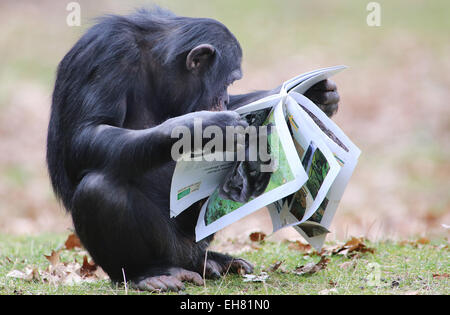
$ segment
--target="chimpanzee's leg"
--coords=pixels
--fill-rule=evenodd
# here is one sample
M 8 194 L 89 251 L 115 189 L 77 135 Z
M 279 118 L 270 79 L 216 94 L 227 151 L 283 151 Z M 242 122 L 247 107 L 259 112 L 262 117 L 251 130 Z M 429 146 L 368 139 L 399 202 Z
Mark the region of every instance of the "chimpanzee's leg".
M 124 278 L 135 283 L 138 288 L 170 290 L 180 289 L 180 281 L 191 281 L 197 284 L 202 284 L 202 279 L 199 274 L 185 269 L 193 270 L 193 265 L 198 262 L 190 260 L 200 256 L 195 251 L 201 250 L 190 240 L 185 238 L 176 231 L 176 225 L 170 221 L 168 208 L 161 209 L 138 189 L 131 184 L 122 183 L 101 173 L 96 172 L 87 174 L 79 184 L 73 199 L 72 214 L 74 225 L 78 236 L 97 264 L 101 266 L 115 282 L 123 282 Z

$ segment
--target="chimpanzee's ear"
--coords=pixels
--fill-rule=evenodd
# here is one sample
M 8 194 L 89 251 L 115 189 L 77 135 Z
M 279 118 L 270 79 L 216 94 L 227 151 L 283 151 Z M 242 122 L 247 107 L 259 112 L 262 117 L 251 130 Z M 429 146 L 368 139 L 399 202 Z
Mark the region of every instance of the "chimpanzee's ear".
M 186 61 L 186 66 L 189 71 L 198 71 L 205 68 L 213 58 L 215 53 L 215 49 L 212 45 L 208 44 L 201 44 L 191 50 L 187 56 Z

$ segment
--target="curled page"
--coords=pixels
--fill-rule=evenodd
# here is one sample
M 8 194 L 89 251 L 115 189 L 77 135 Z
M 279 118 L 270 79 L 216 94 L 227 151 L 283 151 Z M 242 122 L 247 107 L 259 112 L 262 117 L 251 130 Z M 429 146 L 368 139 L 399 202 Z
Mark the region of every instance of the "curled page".
M 290 135 L 283 112 L 283 104 L 281 101 L 270 113 L 262 125 L 272 125 L 268 141 L 273 165 L 275 166 L 270 175 L 270 179 L 263 193 L 259 196 L 249 200 L 245 203 L 233 200 L 220 193 L 220 188 L 217 189 L 202 207 L 197 223 L 196 230 L 196 240 L 198 241 L 214 233 L 228 225 L 279 199 L 296 191 L 306 182 L 307 176 L 301 164 Z M 242 115 L 253 114 L 259 110 L 252 111 L 251 107 L 247 107 L 248 113 L 241 113 Z
M 304 96 L 296 92 L 292 92 L 288 94 L 292 98 L 291 103 L 293 99 L 306 115 L 303 115 L 305 126 L 307 128 L 324 142 L 331 151 L 336 161 L 341 167 L 339 172 L 327 193 L 323 202 L 315 213 L 305 222 L 298 224 L 293 224 L 294 228 L 314 247 L 318 250 L 322 247 L 327 232 L 345 189 L 355 168 L 361 152 L 356 146 L 331 119 L 322 112 L 317 106 Z M 268 206 L 272 219 L 274 231 L 287 226 L 293 226 L 287 222 L 295 220 L 290 215 L 287 205 L 280 201 Z M 311 231 L 311 222 L 324 228 L 322 235 L 319 228 Z M 306 222 L 310 226 L 305 226 Z

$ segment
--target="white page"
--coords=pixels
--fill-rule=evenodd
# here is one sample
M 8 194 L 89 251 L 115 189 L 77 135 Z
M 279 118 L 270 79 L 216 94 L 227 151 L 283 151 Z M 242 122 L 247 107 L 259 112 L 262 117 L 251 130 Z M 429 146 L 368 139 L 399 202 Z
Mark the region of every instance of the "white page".
M 304 168 L 309 151 L 314 155 L 309 155 L 310 160 L 314 157 L 321 157 L 322 164 L 317 164 L 316 167 L 328 169 L 325 177 L 322 179 L 322 172 L 319 177 L 321 181 L 316 181 L 312 182 L 310 187 L 308 183 L 302 187 L 303 188 L 294 195 L 294 200 L 302 200 L 302 203 L 285 200 L 289 205 L 283 204 L 280 215 L 284 227 L 297 225 L 302 223 L 309 219 L 317 210 L 324 200 L 329 190 L 340 171 L 340 167 L 332 153 L 320 137 L 308 126 L 306 121 L 309 117 L 300 107 L 295 100 L 288 96 L 286 100 L 286 110 L 293 135 L 294 141 L 296 141 L 299 154 L 302 154 L 303 166 Z M 313 172 L 313 167 L 311 166 L 305 170 Z M 318 183 L 321 187 L 317 190 Z M 303 211 L 303 216 L 299 216 Z M 313 176 L 312 173 L 308 176 Z M 314 188 L 314 193 L 313 193 L 312 188 Z
M 312 102 L 304 96 L 294 92 L 289 93 L 297 102 L 303 106 L 318 118 L 326 128 L 334 134 L 334 137 L 339 139 L 341 145 L 339 145 L 323 132 L 310 116 L 306 121 L 311 129 L 325 142 L 341 165 L 341 170 L 333 183 L 326 196 L 328 203 L 326 207 L 320 223 L 324 228 L 328 229 L 341 199 L 345 189 L 357 163 L 357 160 L 361 152 L 354 144 L 331 119 Z M 275 231 L 289 225 L 283 225 L 283 220 L 287 212 L 286 205 L 282 205 L 281 200 L 278 204 L 269 206 L 269 212 L 272 218 L 273 226 Z M 311 245 L 319 251 L 325 240 L 326 234 L 310 237 L 302 230 L 301 225 L 293 226 L 305 239 Z M 342 146 L 346 147 L 343 150 Z
M 170 209 L 171 217 L 175 217 L 194 203 L 211 195 L 222 181 L 234 165 L 234 161 L 187 161 L 181 160 L 177 162 L 172 179 L 170 197 Z M 281 101 L 281 95 L 273 95 L 252 103 L 238 109 L 237 112 L 242 115 L 249 112 L 273 107 Z
M 335 137 L 339 139 L 342 145 L 344 145 L 347 150 L 344 149 L 323 132 L 318 125 L 314 122 L 312 118 L 308 119 L 309 126 L 323 139 L 334 155 L 342 166 L 340 171 L 328 193 L 327 196 L 329 203 L 322 220 L 320 223 L 325 227 L 329 228 L 337 207 L 353 172 L 357 164 L 361 151 L 342 131 L 331 119 L 312 102 L 307 98 L 297 93 L 292 93 L 291 96 L 299 103 L 306 108 L 313 114 L 333 133 Z
M 206 223 L 207 211 L 211 211 L 210 202 L 218 203 L 223 206 L 223 200 L 213 194 L 204 205 L 201 210 L 198 220 L 196 230 L 196 240 L 198 241 L 212 234 L 234 222 L 283 197 L 291 194 L 298 190 L 307 181 L 307 176 L 302 166 L 299 158 L 297 154 L 284 118 L 283 109 L 283 104 L 281 101 L 274 109 L 273 114 L 276 131 L 280 142 L 280 153 L 282 148 L 287 164 L 294 178 L 279 186 L 274 187 L 276 188 L 266 190 L 263 194 L 244 204 L 240 203 L 232 203 L 235 208 L 229 212 L 215 219 L 212 222 Z
M 302 94 L 305 92 L 315 84 L 332 76 L 347 68 L 345 65 L 339 65 L 341 66 L 336 66 L 325 68 L 320 69 L 309 72 L 293 78 L 285 82 L 282 86 L 282 93 L 287 93 L 293 91 Z

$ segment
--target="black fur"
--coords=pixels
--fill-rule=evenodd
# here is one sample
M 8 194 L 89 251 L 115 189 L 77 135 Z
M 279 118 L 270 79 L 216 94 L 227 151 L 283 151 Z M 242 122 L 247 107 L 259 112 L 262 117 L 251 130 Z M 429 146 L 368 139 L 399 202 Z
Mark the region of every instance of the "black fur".
M 238 42 L 225 26 L 214 20 L 179 17 L 160 9 L 150 11 L 142 10 L 130 16 L 108 16 L 103 18 L 82 37 L 62 60 L 59 66 L 54 91 L 48 134 L 47 161 L 52 184 L 56 193 L 72 216 L 77 234 L 95 261 L 116 281 L 122 280 L 122 267 L 128 279 L 135 280 L 154 275 L 166 274 L 169 267 L 177 267 L 202 272 L 205 251 L 211 239 L 195 243 L 194 230 L 200 204 L 195 205 L 175 219 L 169 219 L 169 192 L 174 163 L 170 158 L 170 148 L 174 140 L 169 137 L 175 125 L 189 125 L 194 116 L 185 114 L 197 112 L 213 124 L 232 124 L 240 120 L 229 112 L 217 113 L 200 112 L 227 104 L 226 89 L 233 79 L 229 74 L 240 67 L 242 53 Z M 195 46 L 206 43 L 215 46 L 215 56 L 202 73 L 194 74 L 185 69 L 186 56 Z
M 211 237 L 196 244 L 194 230 L 201 203 L 196 204 L 175 219 L 169 219 L 169 193 L 174 164 L 170 156 L 170 149 L 175 140 L 170 137 L 173 127 L 183 125 L 193 129 L 193 118 L 203 118 L 203 127 L 210 125 L 242 125 L 238 114 L 229 111 L 213 112 L 205 110 L 235 108 L 273 92 L 258 92 L 228 98 L 227 86 L 240 77 L 242 52 L 238 42 L 225 26 L 215 20 L 180 17 L 159 8 L 150 11 L 142 10 L 128 16 L 105 16 L 76 43 L 59 64 L 53 96 L 47 146 L 47 162 L 53 188 L 67 210 L 71 213 L 76 232 L 93 258 L 109 275 L 113 281 L 121 281 L 125 271 L 126 278 L 135 282 L 147 277 L 170 274 L 170 268 L 182 268 L 202 273 L 206 251 Z M 204 57 L 201 66 L 191 71 L 186 63 L 188 54 L 196 47 L 206 43 L 214 48 L 213 53 Z M 229 256 L 212 253 L 207 258 L 220 270 L 233 259 Z M 210 276 L 215 276 L 218 272 L 213 270 Z

